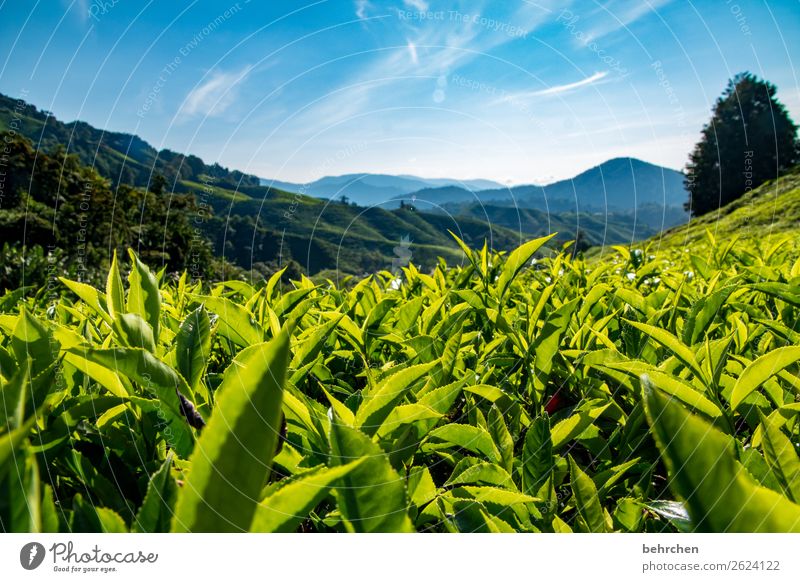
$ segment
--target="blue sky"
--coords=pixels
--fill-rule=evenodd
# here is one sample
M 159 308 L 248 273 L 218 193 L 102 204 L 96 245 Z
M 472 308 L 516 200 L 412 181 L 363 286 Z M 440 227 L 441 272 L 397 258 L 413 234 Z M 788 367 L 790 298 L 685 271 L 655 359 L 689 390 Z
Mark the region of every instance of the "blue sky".
M 746 69 L 772 81 L 795 119 L 800 121 L 800 87 L 794 65 L 800 63 L 800 3 L 796 0 L 768 1 L 617 0 L 610 2 L 375 0 L 266 1 L 0 0 L 0 92 L 25 98 L 66 122 L 78 118 L 102 128 L 138 134 L 155 146 L 186 152 L 264 177 L 301 182 L 327 175 L 366 171 L 464 179 L 487 178 L 506 183 L 546 182 L 567 177 L 614 156 L 631 156 L 680 169 L 729 76 Z

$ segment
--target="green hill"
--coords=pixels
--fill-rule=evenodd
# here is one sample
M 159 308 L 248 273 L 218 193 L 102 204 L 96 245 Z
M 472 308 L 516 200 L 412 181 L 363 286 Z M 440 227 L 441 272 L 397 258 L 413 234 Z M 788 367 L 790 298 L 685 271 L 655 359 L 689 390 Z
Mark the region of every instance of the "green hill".
M 82 121 L 64 122 L 58 120 L 52 113 L 39 109 L 34 105 L 0 94 L 0 131 L 5 131 L 13 128 L 17 133 L 29 139 L 47 153 L 60 146 L 64 147 L 68 153 L 76 154 L 84 165 L 93 167 L 99 174 L 109 179 L 114 185 L 123 184 L 146 186 L 155 174 L 162 174 L 177 192 L 184 192 L 188 189 L 181 183 L 185 180 L 200 180 L 205 176 L 229 187 L 249 188 L 260 185 L 258 178 L 235 170 L 231 171 L 217 164 L 207 165 L 198 156 L 180 154 L 166 149 L 159 151 L 136 135 L 101 130 Z
M 395 209 L 367 208 L 269 189 L 261 197 L 247 196 L 217 188 L 207 201 L 213 209 L 213 216 L 204 226 L 204 231 L 213 242 L 215 253 L 243 267 L 270 261 L 294 259 L 310 274 L 332 269 L 341 274 L 360 274 L 392 269 L 408 258 L 421 268 L 428 270 L 436 264 L 440 255 L 451 264 L 462 262 L 462 254 L 448 231 L 452 231 L 473 246 L 481 246 L 486 239 L 497 250 L 514 248 L 527 238 L 528 234 L 471 217 L 451 217 L 441 214 L 421 212 L 408 208 Z M 408 241 L 407 253 L 395 249 Z
M 625 243 L 653 236 L 657 230 L 638 220 L 635 215 L 626 213 L 604 214 L 566 212 L 554 213 L 531 208 L 523 208 L 491 203 L 469 205 L 463 209 L 464 214 L 458 214 L 459 221 L 463 216 L 482 218 L 494 225 L 513 229 L 528 233 L 534 236 L 543 236 L 556 231 L 561 237 L 571 240 L 576 238 L 579 230 L 582 234 L 585 241 L 592 246 Z
M 650 243 L 664 248 L 689 249 L 696 251 L 698 246 L 706 243 L 708 230 L 718 241 L 729 240 L 737 237 L 744 241 L 757 240 L 761 241 L 786 234 L 800 236 L 800 165 L 789 173 L 775 180 L 767 182 L 719 210 L 693 219 L 685 225 L 673 228 L 652 239 Z

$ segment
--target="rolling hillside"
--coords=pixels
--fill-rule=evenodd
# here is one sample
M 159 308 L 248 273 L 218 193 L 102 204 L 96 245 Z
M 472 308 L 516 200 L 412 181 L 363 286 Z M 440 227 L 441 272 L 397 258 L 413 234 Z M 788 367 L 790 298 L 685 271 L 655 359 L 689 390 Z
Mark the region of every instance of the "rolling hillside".
M 180 154 L 166 149 L 159 151 L 136 135 L 100 130 L 83 121 L 61 122 L 52 113 L 39 109 L 34 105 L 0 94 L 0 132 L 12 127 L 16 132 L 26 137 L 47 152 L 61 145 L 70 153 L 76 154 L 84 165 L 91 166 L 115 185 L 122 184 L 146 186 L 155 174 L 162 174 L 175 192 L 186 192 L 183 180 L 201 180 L 206 177 L 232 188 L 246 189 L 259 186 L 258 178 L 235 170 L 231 171 L 217 164 L 207 165 L 197 156 Z
M 409 259 L 423 269 L 432 269 L 440 255 L 451 264 L 462 262 L 462 254 L 448 231 L 452 231 L 473 246 L 481 246 L 486 239 L 494 249 L 510 249 L 520 244 L 528 235 L 478 218 L 468 217 L 451 218 L 445 215 L 402 209 L 367 208 L 274 190 L 265 191 L 265 195 L 259 198 L 243 196 L 232 192 L 219 192 L 210 201 L 215 215 L 203 229 L 213 241 L 216 253 L 246 268 L 257 262 L 277 261 L 282 264 L 291 258 L 297 261 L 309 274 L 332 269 L 340 275 L 365 273 L 391 269 Z
M 529 233 L 534 236 L 544 236 L 552 232 L 558 232 L 560 236 L 568 240 L 576 239 L 579 231 L 584 241 L 592 246 L 600 246 L 612 244 L 626 244 L 655 235 L 659 231 L 636 219 L 635 215 L 622 213 L 606 215 L 584 213 L 577 214 L 573 212 L 549 213 L 537 209 L 517 208 L 490 202 L 485 204 L 476 204 L 465 207 L 457 217 L 458 221 L 465 217 L 479 218 L 493 225 Z
M 691 220 L 688 224 L 670 229 L 649 241 L 651 245 L 668 248 L 684 249 L 688 248 L 693 249 L 706 244 L 708 230 L 718 241 L 728 241 L 736 237 L 744 241 L 764 241 L 788 234 L 800 238 L 800 165 L 791 172 L 777 179 L 765 183 L 744 196 L 719 210 Z
M 0 245 L 7 243 L 14 247 L 43 245 L 51 230 L 62 233 L 54 245 L 69 239 L 66 213 L 57 214 L 54 192 L 68 188 L 76 201 L 80 195 L 70 180 L 92 179 L 96 202 L 91 209 L 101 217 L 93 221 L 96 230 L 103 230 L 108 240 L 96 241 L 95 247 L 134 244 L 149 257 L 176 258 L 194 245 L 189 233 L 171 249 L 163 233 L 174 233 L 177 224 L 197 230 L 197 235 L 210 243 L 215 255 L 241 268 L 255 271 L 256 276 L 268 276 L 294 259 L 308 275 L 329 271 L 337 276 L 398 269 L 411 259 L 422 268 L 432 269 L 440 256 L 452 264 L 461 260 L 461 253 L 449 230 L 478 247 L 487 239 L 495 250 L 510 249 L 522 242 L 527 234 L 470 217 L 454 220 L 448 216 L 403 209 L 367 208 L 292 194 L 252 183 L 258 179 L 203 163 L 198 157 L 176 154 L 170 159 L 135 136 L 102 132 L 82 122 L 65 124 L 30 105 L 3 97 L 0 112 L 0 132 L 11 128 L 28 143 L 15 142 L 11 163 L 13 177 L 5 177 L 5 203 L 0 210 Z M 172 179 L 178 179 L 173 193 L 170 181 L 162 190 L 150 183 L 151 194 L 144 192 L 151 173 L 148 164 L 155 164 L 154 175 L 172 171 Z M 118 223 L 102 222 L 112 214 L 110 204 L 102 201 L 122 197 L 118 206 L 130 215 L 124 228 Z M 64 167 L 59 146 L 77 158 Z M 42 147 L 37 159 L 36 144 L 43 130 Z M 137 216 L 148 224 L 135 226 Z M 77 217 L 89 224 L 84 212 Z M 76 249 L 63 249 L 71 257 Z M 101 183 L 104 177 L 112 184 Z

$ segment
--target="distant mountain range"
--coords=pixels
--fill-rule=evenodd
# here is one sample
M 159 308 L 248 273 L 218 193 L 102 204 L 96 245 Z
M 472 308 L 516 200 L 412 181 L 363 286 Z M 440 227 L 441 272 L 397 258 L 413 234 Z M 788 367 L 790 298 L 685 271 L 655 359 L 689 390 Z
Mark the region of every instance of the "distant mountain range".
M 426 179 L 413 176 L 396 176 L 380 174 L 356 174 L 322 178 L 306 185 L 262 179 L 262 184 L 321 198 L 351 201 L 362 206 L 396 208 L 403 203 L 412 205 L 419 210 L 480 218 L 510 228 L 521 229 L 526 232 L 539 232 L 543 224 L 576 223 L 572 217 L 583 214 L 593 215 L 592 222 L 602 221 L 623 222 L 627 226 L 637 224 L 658 230 L 687 222 L 688 214 L 681 205 L 689 198 L 683 182 L 685 176 L 680 172 L 632 158 L 615 158 L 587 170 L 570 179 L 558 181 L 545 186 L 527 185 L 505 187 L 489 180 Z M 508 209 L 517 209 L 517 214 L 509 213 Z
M 475 191 L 451 186 L 425 189 L 412 193 L 418 205 L 428 203 L 435 205 L 458 203 L 501 202 L 522 208 L 533 208 L 554 212 L 570 211 L 579 212 L 626 212 L 645 205 L 680 206 L 689 198 L 683 183 L 684 175 L 680 172 L 632 158 L 613 158 L 572 178 L 559 181 L 543 186 L 529 185 Z
M 420 190 L 450 187 L 456 188 L 460 191 L 465 192 L 503 188 L 502 184 L 489 180 L 469 180 L 463 181 L 445 178 L 437 179 L 422 178 L 408 175 L 394 175 L 361 173 L 338 176 L 327 176 L 306 184 L 294 183 L 261 178 L 262 185 L 321 198 L 340 200 L 344 196 L 350 202 L 363 206 L 399 207 L 399 198 Z
M 344 195 L 349 201 L 365 206 L 398 206 L 401 200 L 421 207 L 428 206 L 434 209 L 446 204 L 469 204 L 481 202 L 503 203 L 521 208 L 533 208 L 545 211 L 626 212 L 645 205 L 674 206 L 679 207 L 689 198 L 680 172 L 633 158 L 624 157 L 612 159 L 570 178 L 542 186 L 526 185 L 507 187 L 490 180 L 429 179 L 405 175 L 367 174 L 354 174 L 339 176 L 327 176 L 307 184 L 302 184 L 263 179 L 260 184 L 322 198 L 341 199 Z
M 683 173 L 633 158 L 614 158 L 579 174 L 573 178 L 556 182 L 545 186 L 527 186 L 471 192 L 451 187 L 421 190 L 412 194 L 404 200 L 422 210 L 439 211 L 458 216 L 480 216 L 494 224 L 535 232 L 544 219 L 551 223 L 570 216 L 585 216 L 582 227 L 577 226 L 578 220 L 571 219 L 579 229 L 597 230 L 586 226 L 592 222 L 602 224 L 604 232 L 627 223 L 633 228 L 634 238 L 645 236 L 643 226 L 656 232 L 688 221 L 689 215 L 682 206 L 688 198 Z

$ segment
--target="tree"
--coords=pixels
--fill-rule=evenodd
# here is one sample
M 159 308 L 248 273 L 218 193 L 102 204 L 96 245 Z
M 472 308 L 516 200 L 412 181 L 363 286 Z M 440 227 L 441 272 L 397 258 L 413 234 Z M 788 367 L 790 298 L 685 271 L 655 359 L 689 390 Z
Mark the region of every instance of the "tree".
M 796 126 L 783 105 L 775 97 L 777 87 L 746 72 L 735 76 L 715 105 L 710 122 L 703 128 L 700 142 L 695 146 L 686 169 L 685 185 L 690 195 L 685 207 L 695 217 L 715 210 L 733 201 L 770 179 L 776 178 L 784 171 L 800 161 Z
M 164 192 L 168 185 L 166 178 L 161 174 L 156 174 L 150 182 L 149 190 L 158 197 L 162 196 Z

